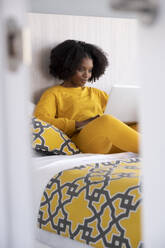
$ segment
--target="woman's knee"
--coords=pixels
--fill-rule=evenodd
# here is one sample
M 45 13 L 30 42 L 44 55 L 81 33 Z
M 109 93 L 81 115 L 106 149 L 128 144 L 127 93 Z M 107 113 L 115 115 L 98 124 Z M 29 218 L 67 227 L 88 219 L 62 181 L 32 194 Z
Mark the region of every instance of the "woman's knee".
M 100 119 L 100 120 L 104 122 L 108 122 L 112 120 L 114 117 L 110 115 L 106 114 L 105 114 L 101 116 Z
M 120 121 L 111 115 L 110 115 L 104 114 L 106 115 L 102 115 L 102 116 L 98 118 L 98 122 L 99 121 L 101 125 L 99 125 L 106 128 L 107 127 L 113 126 L 115 124 L 116 126 L 117 123 L 115 122 L 120 122 Z

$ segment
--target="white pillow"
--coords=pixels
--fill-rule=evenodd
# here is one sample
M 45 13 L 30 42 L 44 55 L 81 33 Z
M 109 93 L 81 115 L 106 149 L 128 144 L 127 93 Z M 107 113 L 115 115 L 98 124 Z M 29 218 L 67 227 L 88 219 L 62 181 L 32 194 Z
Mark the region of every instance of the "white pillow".
M 33 115 L 34 110 L 35 108 L 35 104 L 31 102 L 29 102 L 28 105 L 28 116 L 30 119 Z

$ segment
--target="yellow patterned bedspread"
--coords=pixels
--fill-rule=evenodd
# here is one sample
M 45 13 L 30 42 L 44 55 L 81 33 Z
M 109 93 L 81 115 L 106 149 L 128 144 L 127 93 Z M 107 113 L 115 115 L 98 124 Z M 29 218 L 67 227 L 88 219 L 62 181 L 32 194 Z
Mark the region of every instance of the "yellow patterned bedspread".
M 76 240 L 97 248 L 107 247 L 116 248 L 138 248 L 142 247 L 141 236 L 141 194 L 140 171 L 139 158 L 132 158 L 130 159 L 118 160 L 114 161 L 82 165 L 71 169 L 65 170 L 55 175 L 49 182 L 46 187 L 41 200 L 38 221 L 39 228 Z

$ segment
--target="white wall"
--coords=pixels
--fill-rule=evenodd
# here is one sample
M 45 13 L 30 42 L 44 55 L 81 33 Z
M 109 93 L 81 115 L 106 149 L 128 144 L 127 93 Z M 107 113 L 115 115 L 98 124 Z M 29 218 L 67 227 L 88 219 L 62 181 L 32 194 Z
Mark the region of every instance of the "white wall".
M 29 11 L 32 12 L 42 13 L 70 15 L 91 16 L 113 17 L 133 17 L 134 15 L 130 13 L 125 14 L 127 13 L 112 12 L 112 10 L 110 10 L 110 0 L 30 0 L 30 4 Z
M 31 87 L 33 96 L 35 93 L 35 98 L 39 91 L 43 90 L 46 88 L 55 84 L 59 84 L 58 79 L 56 82 L 48 73 L 50 49 L 66 39 L 71 39 L 82 40 L 97 45 L 103 49 L 107 54 L 109 62 L 109 66 L 104 74 L 97 82 L 90 86 L 96 87 L 109 93 L 112 85 L 115 84 L 137 84 L 136 76 L 136 69 L 137 49 L 136 45 L 137 37 L 136 38 L 137 24 L 136 19 L 109 18 L 97 17 L 70 16 L 68 15 L 42 14 L 33 14 L 28 14 L 31 32 L 32 50 L 32 64 L 31 68 L 32 82 Z

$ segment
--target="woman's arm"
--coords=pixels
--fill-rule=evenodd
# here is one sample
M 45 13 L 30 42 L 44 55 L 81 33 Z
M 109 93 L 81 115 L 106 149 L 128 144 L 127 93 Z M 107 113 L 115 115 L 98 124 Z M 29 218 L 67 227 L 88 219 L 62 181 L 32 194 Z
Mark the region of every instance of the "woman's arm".
M 70 120 L 67 118 L 56 118 L 57 108 L 55 95 L 50 91 L 52 90 L 47 90 L 42 96 L 36 107 L 34 112 L 34 116 L 53 125 L 61 130 L 66 134 L 68 135 L 72 135 L 74 133 L 75 129 L 75 122 L 74 120 Z
M 76 121 L 75 125 L 76 129 L 81 129 L 90 122 L 99 117 L 99 115 L 96 115 L 96 116 L 83 121 L 82 122 L 78 122 Z

